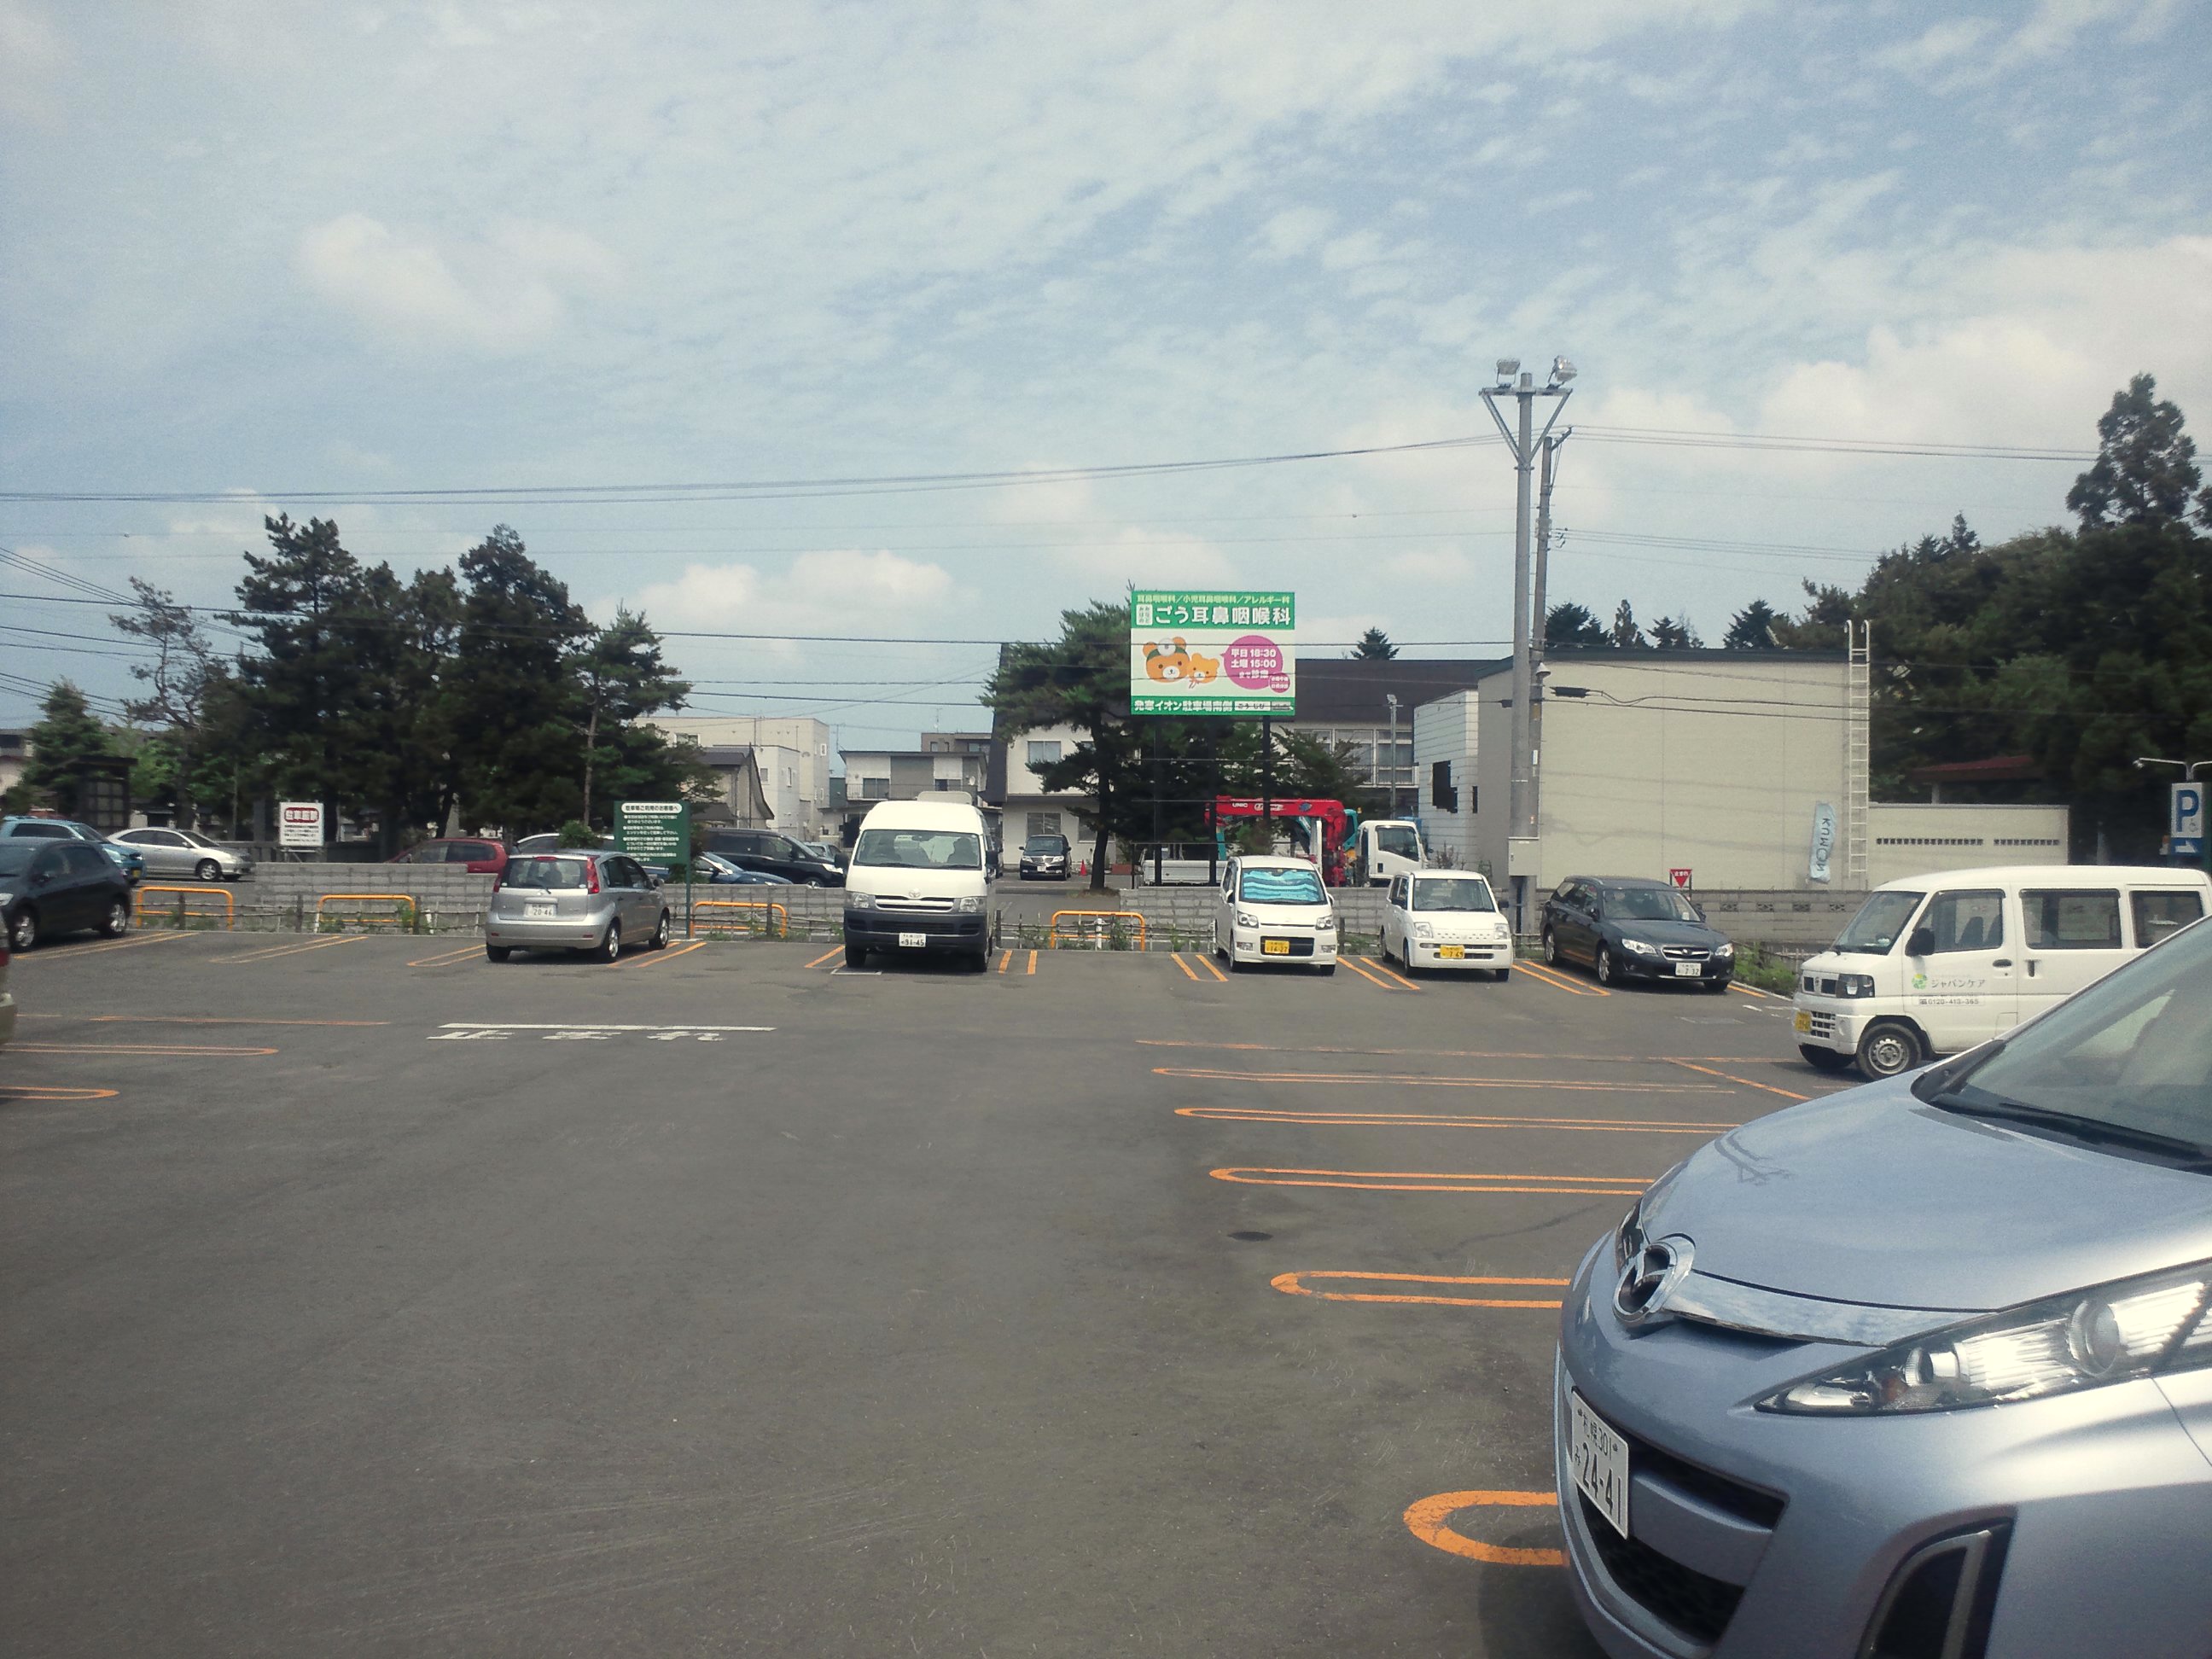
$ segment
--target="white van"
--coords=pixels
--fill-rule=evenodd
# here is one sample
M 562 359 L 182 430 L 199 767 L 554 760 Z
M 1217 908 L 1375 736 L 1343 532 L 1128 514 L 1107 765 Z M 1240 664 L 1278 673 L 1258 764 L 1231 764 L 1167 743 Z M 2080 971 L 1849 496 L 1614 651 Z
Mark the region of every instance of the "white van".
M 846 963 L 861 966 L 870 951 L 955 953 L 969 958 L 979 971 L 987 964 L 991 945 L 989 830 L 981 811 L 964 798 L 958 800 L 918 799 L 880 802 L 868 811 L 856 839 L 845 878 L 843 920 Z
M 1888 1077 L 1987 1041 L 2074 994 L 2164 937 L 2203 916 L 2212 903 L 2212 878 L 2201 870 L 2148 866 L 2033 866 L 1959 870 L 1887 884 L 1874 891 L 1830 950 L 1804 963 L 1795 997 L 1795 1028 L 1802 1056 L 1819 1070 L 1837 1071 L 1854 1063 L 1868 1077 Z

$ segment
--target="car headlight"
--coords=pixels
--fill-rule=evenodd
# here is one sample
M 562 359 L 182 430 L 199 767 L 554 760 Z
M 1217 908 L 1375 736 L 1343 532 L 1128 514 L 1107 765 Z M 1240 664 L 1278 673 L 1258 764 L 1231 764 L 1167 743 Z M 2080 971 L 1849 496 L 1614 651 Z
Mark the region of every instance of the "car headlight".
M 1624 938 L 1621 942 L 1624 948 L 1635 955 L 1656 957 L 1661 954 L 1660 948 L 1642 940 L 1631 938 Z
M 1630 1261 L 1643 1253 L 1646 1243 L 1641 1218 L 1642 1201 L 1640 1197 L 1616 1228 L 1613 1237 L 1613 1279 L 1616 1283 Z
M 1240 911 L 1235 915 L 1235 926 L 1245 928 L 1257 928 L 1261 924 L 1256 916 Z
M 1731 959 L 1735 952 L 1735 948 L 1732 942 L 1724 942 L 1712 951 L 1713 957 L 1717 959 Z
M 859 910 L 869 910 L 876 908 L 875 896 L 866 892 L 854 892 L 848 890 L 844 908 Z
M 1759 1410 L 1809 1416 L 1914 1413 L 2021 1401 L 2167 1372 L 2212 1366 L 2212 1261 L 2118 1281 L 1953 1324 L 1790 1385 L 1755 1402 Z
M 1414 924 L 1414 933 L 1417 937 L 1426 939 L 1433 936 L 1434 931 L 1433 925 L 1426 921 L 1419 921 Z
M 963 896 L 956 900 L 954 908 L 957 914 L 978 914 L 982 910 L 983 900 L 979 896 Z
M 12 891 L 0 891 L 0 907 L 3 907 L 13 902 L 15 896 Z
M 1837 995 L 1847 999 L 1870 999 L 1875 994 L 1874 978 L 1869 975 L 1847 974 L 1838 976 L 1837 983 Z

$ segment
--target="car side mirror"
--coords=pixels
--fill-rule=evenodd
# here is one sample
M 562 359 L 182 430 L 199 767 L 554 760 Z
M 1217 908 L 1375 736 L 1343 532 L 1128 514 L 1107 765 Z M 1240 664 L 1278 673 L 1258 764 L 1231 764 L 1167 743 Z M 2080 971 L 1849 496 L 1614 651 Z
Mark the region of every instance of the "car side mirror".
M 1603 918 L 1602 908 L 1594 902 L 1589 908 L 1589 914 L 1590 920 L 1594 921 L 1601 921 Z
M 1933 953 L 1936 947 L 1936 940 L 1932 930 L 1924 926 L 1914 929 L 1906 940 L 1905 954 L 1913 957 L 1923 957 Z
M 1698 920 L 1702 922 L 1707 920 L 1706 909 L 1700 904 L 1692 902 L 1692 908 Z

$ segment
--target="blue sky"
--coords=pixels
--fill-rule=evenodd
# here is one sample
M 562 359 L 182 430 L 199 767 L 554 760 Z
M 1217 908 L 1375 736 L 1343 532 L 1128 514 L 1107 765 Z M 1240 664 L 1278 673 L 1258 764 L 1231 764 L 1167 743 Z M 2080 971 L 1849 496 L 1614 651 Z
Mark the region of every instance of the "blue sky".
M 2147 368 L 2212 439 L 2212 15 L 2200 0 L 2065 0 L 1987 7 L 1662 0 L 1491 3 L 1006 5 L 145 4 L 0 0 L 0 489 L 228 493 L 204 503 L 0 501 L 0 544 L 109 586 L 135 573 L 203 604 L 225 600 L 265 510 L 335 515 L 356 552 L 402 567 L 450 561 L 502 518 L 602 617 L 623 598 L 668 629 L 996 639 L 1048 632 L 1057 611 L 1136 584 L 1293 586 L 1308 641 L 1346 640 L 1371 623 L 1437 655 L 1506 633 L 1512 473 L 1497 447 L 998 489 L 587 505 L 398 504 L 378 491 L 1028 470 L 1334 449 L 1488 434 L 1477 393 L 1499 355 L 1581 366 L 1559 488 L 1553 597 L 1687 617 L 1711 638 L 1753 596 L 1788 605 L 1803 575 L 1853 583 L 1875 552 L 1966 514 L 1987 539 L 2060 520 L 2075 463 L 1656 447 L 1608 440 L 1620 428 L 2084 450 L 2113 389 Z M 825 712 L 850 742 L 966 721 L 989 648 L 685 641 L 672 648 L 709 711 Z M 122 692 L 125 659 L 46 650 L 0 633 L 10 672 Z M 96 633 L 96 609 L 5 599 L 0 623 Z M 27 718 L 31 699 L 0 690 L 0 721 Z M 288 491 L 371 496 L 304 509 Z

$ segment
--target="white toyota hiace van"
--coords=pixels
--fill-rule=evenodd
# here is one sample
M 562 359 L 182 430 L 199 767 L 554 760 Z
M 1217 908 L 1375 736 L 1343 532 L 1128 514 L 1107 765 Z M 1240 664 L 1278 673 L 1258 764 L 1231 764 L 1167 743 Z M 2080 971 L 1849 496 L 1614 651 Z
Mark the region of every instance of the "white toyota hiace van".
M 2203 871 L 2151 866 L 2034 866 L 1948 871 L 1875 889 L 1831 949 L 1803 963 L 1796 993 L 1794 1024 L 1802 1055 L 1819 1070 L 1837 1071 L 1854 1063 L 1868 1077 L 1887 1077 L 1982 1043 L 2066 999 L 2212 908 L 2212 881 Z
M 965 799 L 884 801 L 870 809 L 859 833 L 845 878 L 843 920 L 846 963 L 860 967 L 870 951 L 958 953 L 981 970 L 988 963 L 991 940 L 988 870 L 994 862 L 987 823 L 980 810 Z

